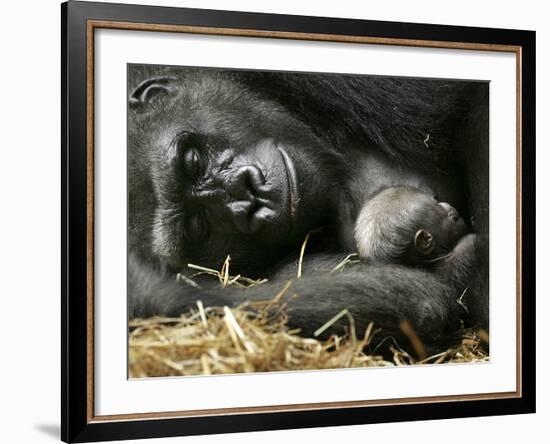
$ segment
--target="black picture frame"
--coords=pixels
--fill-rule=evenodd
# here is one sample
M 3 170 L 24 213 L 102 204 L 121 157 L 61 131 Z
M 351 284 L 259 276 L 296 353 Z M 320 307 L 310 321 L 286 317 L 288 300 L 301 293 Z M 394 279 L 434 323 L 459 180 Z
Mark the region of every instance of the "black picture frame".
M 535 31 L 527 31 L 297 16 L 70 1 L 61 5 L 62 41 L 62 127 L 62 215 L 62 310 L 61 439 L 66 442 L 83 442 L 297 428 L 529 413 L 535 412 Z M 493 399 L 444 400 L 436 402 L 322 408 L 301 410 L 260 411 L 181 417 L 155 416 L 123 419 L 94 417 L 90 377 L 93 373 L 93 363 L 89 358 L 93 348 L 93 308 L 89 295 L 93 288 L 90 273 L 90 236 L 94 234 L 90 224 L 90 194 L 90 172 L 91 162 L 87 148 L 91 142 L 88 121 L 93 110 L 89 108 L 87 83 L 90 75 L 90 53 L 88 45 L 91 21 L 197 27 L 275 33 L 286 39 L 284 33 L 326 36 L 328 40 L 367 37 L 373 40 L 421 42 L 433 42 L 427 46 L 456 47 L 463 45 L 503 45 L 516 48 L 519 57 L 518 72 L 521 81 L 519 110 L 520 184 L 516 198 L 521 208 L 520 256 L 518 266 L 521 271 L 519 319 L 520 352 L 518 356 L 520 393 Z

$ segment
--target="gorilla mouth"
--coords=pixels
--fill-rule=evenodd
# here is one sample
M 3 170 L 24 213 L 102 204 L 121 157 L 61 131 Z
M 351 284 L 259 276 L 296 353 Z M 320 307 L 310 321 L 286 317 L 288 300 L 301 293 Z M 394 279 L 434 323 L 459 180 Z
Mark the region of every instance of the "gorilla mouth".
M 277 147 L 282 157 L 285 168 L 287 179 L 289 199 L 289 212 L 290 220 L 292 221 L 295 215 L 298 197 L 297 182 L 296 172 L 293 161 L 291 159 L 284 149 L 280 147 Z

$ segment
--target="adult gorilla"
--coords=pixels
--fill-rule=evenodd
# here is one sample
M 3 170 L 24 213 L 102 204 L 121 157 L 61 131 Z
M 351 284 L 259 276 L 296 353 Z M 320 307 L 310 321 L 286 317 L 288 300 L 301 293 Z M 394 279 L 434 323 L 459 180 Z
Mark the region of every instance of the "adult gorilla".
M 308 335 L 344 308 L 350 311 L 360 332 L 371 320 L 383 331 L 379 337 L 392 336 L 402 341 L 399 324 L 406 318 L 427 346 L 448 346 L 463 325 L 487 325 L 488 117 L 488 84 L 481 82 L 343 75 L 236 71 L 130 65 L 129 70 L 129 316 L 175 315 L 194 306 L 199 298 L 206 305 L 235 305 L 246 300 L 271 299 L 290 278 L 294 280 L 288 294 L 289 323 Z M 433 194 L 456 207 L 468 219 L 474 220 L 479 237 L 477 270 L 460 302 L 465 288 L 457 288 L 425 269 L 395 265 L 352 265 L 337 273 L 328 272 L 355 248 L 352 229 L 361 206 L 383 186 L 410 185 Z M 244 290 L 222 289 L 212 280 L 199 282 L 200 288 L 175 281 L 176 273 L 189 274 L 188 263 L 217 268 L 230 253 L 232 274 L 269 278 L 269 283 Z M 301 279 L 296 279 L 296 261 L 306 233 L 322 227 L 309 237 Z

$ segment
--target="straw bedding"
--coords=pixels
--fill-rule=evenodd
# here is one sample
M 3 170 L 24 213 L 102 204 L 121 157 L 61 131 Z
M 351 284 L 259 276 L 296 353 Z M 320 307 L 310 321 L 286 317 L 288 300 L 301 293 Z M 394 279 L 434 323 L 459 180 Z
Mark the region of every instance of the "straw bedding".
M 129 325 L 129 373 L 131 378 L 283 371 L 346 368 L 353 368 L 428 364 L 486 362 L 490 359 L 486 350 L 489 339 L 485 331 L 464 330 L 461 342 L 455 347 L 433 356 L 427 356 L 422 346 L 406 321 L 400 326 L 411 341 L 411 351 L 389 338 L 384 341 L 390 352 L 382 356 L 379 349 L 370 346 L 373 337 L 382 333 L 371 323 L 365 331 L 356 331 L 352 316 L 345 309 L 319 329 L 315 334 L 320 334 L 340 318 L 346 316 L 349 326 L 344 336 L 332 336 L 324 340 L 301 337 L 298 330 L 289 330 L 284 304 L 278 302 L 290 284 L 289 282 L 271 300 L 244 304 L 237 307 L 206 307 L 198 300 L 196 308 L 176 318 L 165 318 L 133 319 Z M 220 281 L 220 287 L 261 285 L 265 280 L 258 281 L 229 274 L 229 256 L 220 271 L 189 265 L 201 274 L 211 274 Z M 348 257 L 332 271 L 337 271 L 354 260 Z M 301 274 L 301 253 L 298 274 Z M 189 279 L 178 274 L 178 279 Z

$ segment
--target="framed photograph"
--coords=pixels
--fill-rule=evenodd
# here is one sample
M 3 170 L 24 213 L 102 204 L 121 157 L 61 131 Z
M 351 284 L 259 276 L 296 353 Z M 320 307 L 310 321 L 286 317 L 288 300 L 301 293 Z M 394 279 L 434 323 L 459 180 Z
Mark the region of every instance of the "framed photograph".
M 62 5 L 62 440 L 81 442 L 535 412 L 535 32 L 525 31 L 68 1 Z

